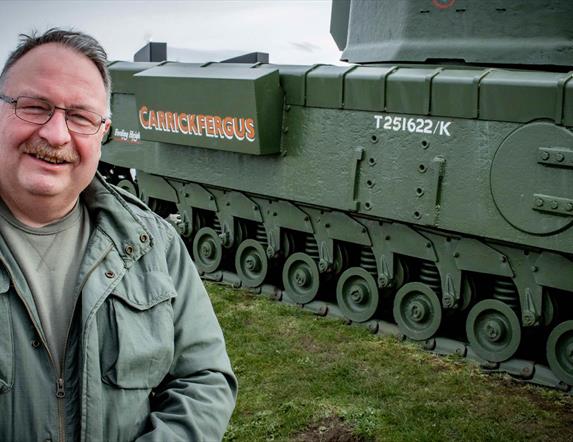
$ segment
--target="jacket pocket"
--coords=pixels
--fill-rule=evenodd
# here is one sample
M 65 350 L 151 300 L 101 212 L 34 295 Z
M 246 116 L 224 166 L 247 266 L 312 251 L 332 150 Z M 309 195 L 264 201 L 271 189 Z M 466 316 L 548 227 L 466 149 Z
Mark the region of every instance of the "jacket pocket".
M 126 389 L 149 389 L 157 386 L 167 374 L 171 365 L 174 353 L 174 332 L 172 300 L 175 296 L 175 291 L 172 285 L 161 273 L 149 272 L 117 288 L 106 301 L 98 314 L 98 325 L 100 341 L 100 362 L 103 382 Z M 139 291 L 145 289 L 145 293 Z
M 8 277 L 3 270 L 0 269 L 0 393 L 4 393 L 12 388 L 14 380 L 14 351 L 13 332 L 11 311 L 9 295 L 9 289 L 10 283 Z

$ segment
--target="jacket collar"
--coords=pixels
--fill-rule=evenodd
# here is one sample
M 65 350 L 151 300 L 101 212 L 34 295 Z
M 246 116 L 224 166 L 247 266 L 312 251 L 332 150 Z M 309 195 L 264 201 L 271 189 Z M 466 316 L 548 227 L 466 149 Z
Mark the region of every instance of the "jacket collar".
M 109 185 L 98 172 L 88 187 L 83 191 L 81 196 L 95 222 L 95 226 L 108 236 L 124 261 L 127 268 L 151 249 L 153 241 L 151 234 L 128 204 L 122 193 L 115 188 Z M 137 201 L 133 197 L 133 202 Z M 146 207 L 139 203 L 142 207 Z

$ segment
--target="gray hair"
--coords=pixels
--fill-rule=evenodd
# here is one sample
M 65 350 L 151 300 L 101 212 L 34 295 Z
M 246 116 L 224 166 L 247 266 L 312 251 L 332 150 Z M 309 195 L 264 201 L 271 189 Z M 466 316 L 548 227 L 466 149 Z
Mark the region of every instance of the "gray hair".
M 106 92 L 108 113 L 110 112 L 111 90 L 111 77 L 107 65 L 108 61 L 106 52 L 96 39 L 84 33 L 70 30 L 65 30 L 58 28 L 51 28 L 39 35 L 37 31 L 33 31 L 30 35 L 24 34 L 19 35 L 20 42 L 16 48 L 9 56 L 0 74 L 0 87 L 2 87 L 10 69 L 18 60 L 31 50 L 44 44 L 52 43 L 56 43 L 82 54 L 91 60 L 98 70 L 103 81 Z

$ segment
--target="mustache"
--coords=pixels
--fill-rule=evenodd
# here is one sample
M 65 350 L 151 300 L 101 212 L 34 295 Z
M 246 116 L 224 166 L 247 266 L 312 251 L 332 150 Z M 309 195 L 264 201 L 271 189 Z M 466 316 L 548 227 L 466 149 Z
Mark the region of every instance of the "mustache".
M 28 140 L 20 146 L 23 153 L 35 155 L 53 160 L 71 163 L 79 162 L 79 156 L 75 150 L 52 147 L 50 144 L 43 140 Z

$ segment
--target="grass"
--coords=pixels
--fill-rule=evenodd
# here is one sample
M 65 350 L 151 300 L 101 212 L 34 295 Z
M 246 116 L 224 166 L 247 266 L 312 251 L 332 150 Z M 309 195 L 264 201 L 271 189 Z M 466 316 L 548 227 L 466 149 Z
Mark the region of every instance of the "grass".
M 362 441 L 525 440 L 573 440 L 573 397 L 534 386 L 517 384 L 503 375 L 484 375 L 474 364 L 451 357 L 443 358 L 424 352 L 414 345 L 400 342 L 390 337 L 373 336 L 363 328 L 346 326 L 341 321 L 318 317 L 296 308 L 217 285 L 209 285 L 208 289 L 226 337 L 228 351 L 240 384 L 238 404 L 225 437 L 225 441 Z

